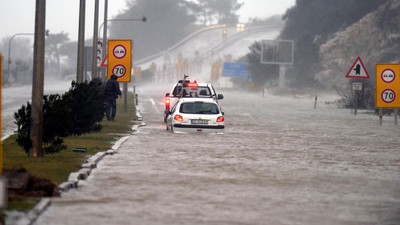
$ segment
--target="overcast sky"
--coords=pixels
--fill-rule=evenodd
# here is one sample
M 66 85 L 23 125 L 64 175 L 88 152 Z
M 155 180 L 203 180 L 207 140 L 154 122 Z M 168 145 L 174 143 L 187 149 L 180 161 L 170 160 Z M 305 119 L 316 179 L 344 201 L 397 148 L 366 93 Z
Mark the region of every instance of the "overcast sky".
M 34 33 L 35 6 L 36 0 L 0 0 L 0 40 L 6 37 L 10 37 L 17 33 Z M 78 34 L 79 0 L 46 0 L 46 29 L 49 29 L 51 33 L 59 33 L 62 31 L 69 34 L 70 40 L 77 40 Z M 238 0 L 244 4 L 239 12 L 241 22 L 246 22 L 249 17 L 267 17 L 278 14 L 283 14 L 286 10 L 295 4 L 295 0 Z M 94 0 L 86 0 L 86 25 L 85 38 L 90 39 L 93 35 Z M 109 19 L 115 16 L 121 11 L 126 8 L 126 0 L 109 0 L 109 8 L 108 15 Z M 100 9 L 99 18 L 99 27 L 103 22 L 103 12 L 104 0 L 99 0 Z M 138 15 L 139 19 L 143 15 Z

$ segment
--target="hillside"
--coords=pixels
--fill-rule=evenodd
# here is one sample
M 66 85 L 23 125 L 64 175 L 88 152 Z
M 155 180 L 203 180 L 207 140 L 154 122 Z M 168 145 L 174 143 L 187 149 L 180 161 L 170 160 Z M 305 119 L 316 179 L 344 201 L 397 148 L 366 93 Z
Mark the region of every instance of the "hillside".
M 320 52 L 322 70 L 314 77 L 327 87 L 346 85 L 348 81 L 345 77 L 345 75 L 358 55 L 360 56 L 365 65 L 367 70 L 372 78 L 374 78 L 376 63 L 400 63 L 400 1 L 396 0 L 390 0 L 380 6 L 377 10 L 366 15 L 362 19 L 348 27 L 344 31 L 338 32 L 330 39 L 320 47 Z

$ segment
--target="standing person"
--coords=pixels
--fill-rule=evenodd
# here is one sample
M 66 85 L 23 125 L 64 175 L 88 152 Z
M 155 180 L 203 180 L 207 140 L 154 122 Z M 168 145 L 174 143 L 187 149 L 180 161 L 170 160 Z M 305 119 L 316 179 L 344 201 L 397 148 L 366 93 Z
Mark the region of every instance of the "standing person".
M 112 122 L 115 118 L 116 112 L 116 99 L 118 98 L 118 94 L 121 98 L 121 91 L 119 85 L 117 81 L 117 76 L 113 74 L 110 78 L 106 83 L 105 86 L 106 106 L 106 114 L 107 120 L 112 120 Z

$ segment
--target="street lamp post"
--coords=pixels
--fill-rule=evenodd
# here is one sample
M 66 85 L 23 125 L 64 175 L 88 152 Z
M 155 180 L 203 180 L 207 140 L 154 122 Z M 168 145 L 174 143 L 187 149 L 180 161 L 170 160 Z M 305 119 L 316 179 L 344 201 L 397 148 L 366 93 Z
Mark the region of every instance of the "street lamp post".
M 8 48 L 8 54 L 7 71 L 7 82 L 10 76 L 10 65 L 12 61 L 11 58 L 11 45 L 12 41 L 16 36 L 27 35 L 36 35 L 33 33 L 19 33 L 15 34 L 10 38 Z M 45 32 L 45 36 L 49 36 L 49 30 L 46 30 Z
M 141 17 L 143 18 L 137 19 L 108 19 L 107 22 L 120 21 L 136 21 L 147 22 L 147 20 L 146 16 Z M 105 24 L 104 22 L 100 25 L 99 29 L 99 33 L 100 35 L 100 31 Z
M 8 55 L 7 72 L 7 78 L 6 80 L 7 82 L 10 77 L 10 72 L 11 56 L 11 45 L 12 41 L 16 36 L 23 35 L 34 35 L 34 33 L 18 33 L 14 35 L 10 38 L 9 42 Z
M 106 43 L 105 43 L 107 39 L 107 23 L 105 22 L 123 21 L 137 21 L 146 22 L 147 20 L 147 19 L 144 15 L 142 18 L 138 19 L 108 19 L 100 25 L 99 30 L 99 38 L 100 36 L 100 32 L 103 26 L 104 26 L 105 29 L 103 31 L 103 45 L 102 58 L 103 60 L 106 54 Z M 106 74 L 106 70 L 102 70 L 105 72 L 103 74 L 105 78 L 107 77 Z

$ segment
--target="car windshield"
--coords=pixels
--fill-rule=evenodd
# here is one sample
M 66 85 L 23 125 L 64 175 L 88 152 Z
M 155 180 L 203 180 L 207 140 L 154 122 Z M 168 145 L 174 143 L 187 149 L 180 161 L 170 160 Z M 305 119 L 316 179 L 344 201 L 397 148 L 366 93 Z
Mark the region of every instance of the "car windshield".
M 193 114 L 219 114 L 219 110 L 217 105 L 213 103 L 195 102 L 191 102 L 189 103 L 185 103 L 181 104 L 180 109 L 180 113 Z
M 209 97 L 211 96 L 211 92 L 209 88 L 206 86 L 200 86 L 196 89 L 192 89 L 188 87 L 184 87 L 183 96 L 184 97 Z M 178 97 L 179 96 L 182 89 L 182 86 L 176 86 L 173 91 L 173 93 L 172 93 L 174 97 Z

